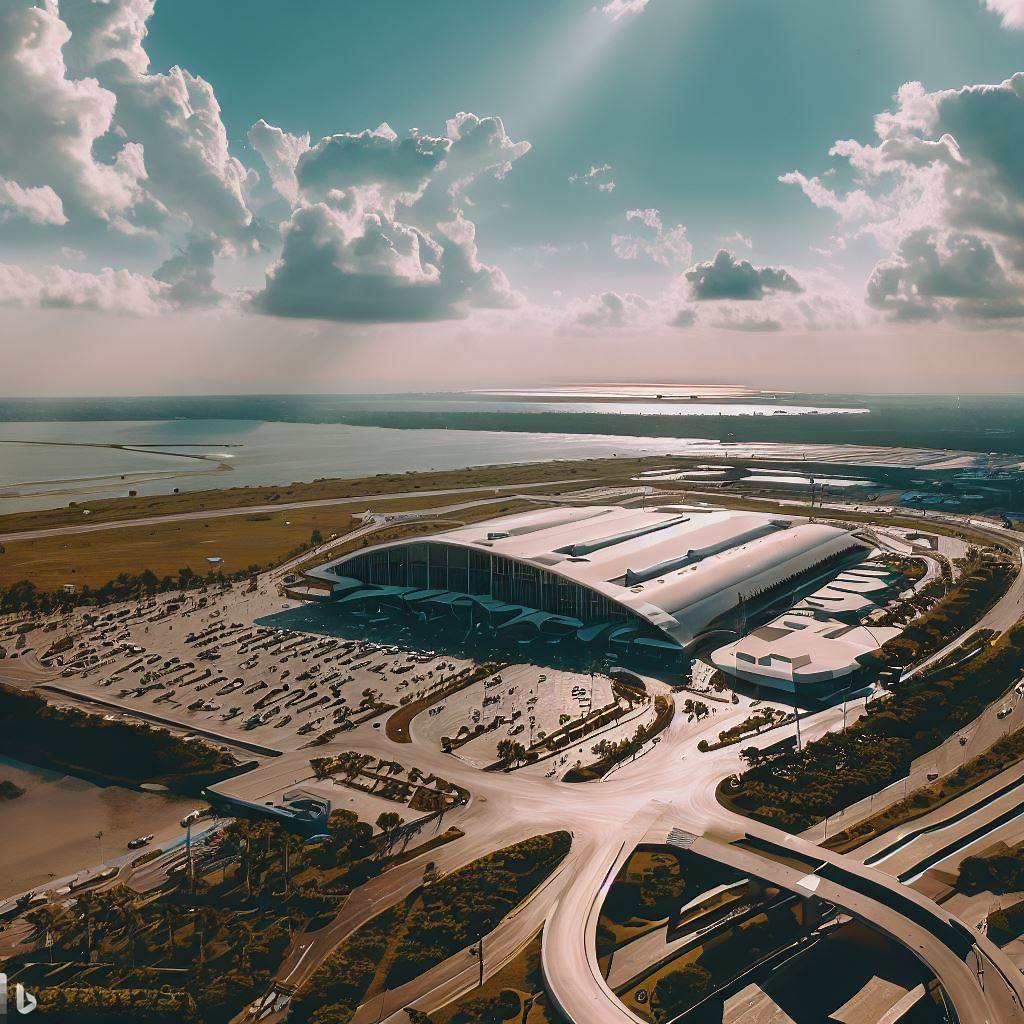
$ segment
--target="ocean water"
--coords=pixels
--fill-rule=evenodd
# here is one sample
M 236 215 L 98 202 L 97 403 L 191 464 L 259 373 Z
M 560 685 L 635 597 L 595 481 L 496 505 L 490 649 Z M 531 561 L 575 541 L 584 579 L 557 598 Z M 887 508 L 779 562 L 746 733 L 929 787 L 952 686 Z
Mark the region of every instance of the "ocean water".
M 0 423 L 0 513 L 60 507 L 70 502 L 127 495 L 130 489 L 142 495 L 252 485 L 282 485 L 328 477 L 360 477 L 383 473 L 454 469 L 477 465 L 521 463 L 604 457 L 685 453 L 693 445 L 717 446 L 716 441 L 567 434 L 540 434 L 482 431 L 408 430 L 340 425 L 227 420 L 169 420 Z

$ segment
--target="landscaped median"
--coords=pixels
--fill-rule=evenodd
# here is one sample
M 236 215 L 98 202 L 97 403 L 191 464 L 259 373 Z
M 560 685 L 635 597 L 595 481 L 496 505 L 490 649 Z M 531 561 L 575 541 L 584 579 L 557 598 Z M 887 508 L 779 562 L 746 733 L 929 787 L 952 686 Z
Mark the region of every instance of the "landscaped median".
M 413 719 L 428 708 L 502 669 L 505 665 L 495 662 L 486 662 L 480 665 L 463 669 L 425 696 L 402 705 L 390 716 L 385 724 L 385 732 L 389 740 L 398 743 L 411 743 L 410 729 Z
M 1015 567 L 1004 558 L 988 552 L 979 552 L 967 564 L 960 579 L 904 628 L 900 634 L 885 642 L 879 650 L 861 659 L 868 668 L 884 669 L 890 665 L 905 669 L 928 658 L 969 629 L 1003 596 L 1015 576 Z M 920 594 L 909 605 L 922 599 Z
M 424 886 L 359 928 L 319 967 L 293 1003 L 291 1018 L 298 1022 L 347 1024 L 358 1006 L 386 989 L 393 989 L 418 976 L 490 933 L 503 918 L 553 873 L 569 851 L 571 838 L 568 832 L 558 831 L 529 839 L 486 856 L 439 879 L 425 878 Z
M 1018 731 L 997 741 L 992 747 L 935 783 L 918 789 L 905 798 L 877 813 L 837 832 L 824 843 L 826 848 L 845 853 L 896 827 L 916 820 L 985 783 L 1024 758 L 1024 732 Z
M 666 728 L 672 721 L 675 711 L 675 704 L 669 696 L 659 695 L 655 697 L 655 716 L 653 721 L 645 726 L 638 726 L 633 735 L 618 742 L 605 742 L 595 745 L 595 752 L 600 752 L 599 759 L 588 765 L 572 768 L 563 778 L 563 782 L 588 782 L 602 778 L 614 767 L 628 758 L 637 754 L 647 742 L 651 740 Z

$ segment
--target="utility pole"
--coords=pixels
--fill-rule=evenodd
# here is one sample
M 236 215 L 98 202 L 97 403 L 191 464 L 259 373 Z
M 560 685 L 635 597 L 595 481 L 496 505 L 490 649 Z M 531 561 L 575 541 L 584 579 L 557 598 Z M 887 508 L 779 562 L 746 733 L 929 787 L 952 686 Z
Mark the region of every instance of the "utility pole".
M 796 726 L 797 746 L 798 752 L 802 751 L 802 745 L 800 729 L 800 711 L 799 707 L 796 707 Z
M 190 819 L 186 825 L 186 850 L 187 870 L 189 882 L 189 892 L 191 895 L 194 891 L 194 869 L 191 844 L 191 832 L 192 822 Z
M 479 987 L 483 987 L 484 977 L 484 938 L 483 933 L 480 933 L 478 941 L 479 971 Z

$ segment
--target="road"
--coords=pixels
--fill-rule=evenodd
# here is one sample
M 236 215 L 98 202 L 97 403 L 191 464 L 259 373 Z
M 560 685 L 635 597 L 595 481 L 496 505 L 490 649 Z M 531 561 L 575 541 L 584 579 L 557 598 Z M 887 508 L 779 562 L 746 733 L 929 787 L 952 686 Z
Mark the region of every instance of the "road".
M 595 476 L 490 487 L 466 487 L 433 490 L 429 489 L 376 494 L 241 506 L 141 517 L 132 519 L 84 523 L 37 529 L 0 533 L 0 543 L 49 537 L 92 533 L 115 529 L 146 526 L 200 519 L 210 519 L 340 505 L 365 505 L 370 502 L 486 492 L 503 497 L 515 497 L 517 493 L 545 487 L 568 485 L 575 487 L 600 479 Z
M 395 867 L 356 890 L 325 929 L 296 936 L 273 985 L 284 992 L 298 989 L 333 949 L 362 924 L 416 889 L 428 859 L 446 873 L 524 837 L 562 828 L 573 830 L 573 845 L 566 866 L 528 902 L 512 913 L 484 940 L 488 977 L 522 949 L 544 924 L 543 967 L 550 996 L 576 1024 L 638 1019 L 613 996 L 596 965 L 596 923 L 605 891 L 637 841 L 660 827 L 663 842 L 672 827 L 696 836 L 700 849 L 720 859 L 740 859 L 744 869 L 802 893 L 812 890 L 879 927 L 915 951 L 938 976 L 964 1024 L 992 1024 L 1023 1020 L 1019 1003 L 1024 976 L 1007 972 L 1007 960 L 980 936 L 965 959 L 952 952 L 946 939 L 959 933 L 943 912 L 884 873 L 852 857 L 825 853 L 806 840 L 754 823 L 723 808 L 714 797 L 718 781 L 740 769 L 739 744 L 700 754 L 696 745 L 746 717 L 747 707 L 727 705 L 702 724 L 689 723 L 679 712 L 657 747 L 602 782 L 570 786 L 527 769 L 510 774 L 482 772 L 425 744 L 415 744 L 416 765 L 467 788 L 474 795 L 468 805 L 446 817 L 445 825 L 458 825 L 467 835 Z M 360 1024 L 382 1017 L 405 1024 L 402 1008 L 411 1005 L 430 1012 L 472 987 L 478 964 L 463 951 L 360 1012 Z M 731 844 L 730 840 L 750 831 L 781 847 L 807 852 L 849 873 L 850 884 L 809 871 L 801 872 Z M 308 772 L 308 751 L 283 755 L 239 780 L 240 785 L 258 788 Z M 345 734 L 345 748 L 407 762 L 410 752 L 367 724 Z M 985 617 L 993 628 L 1005 628 L 1019 617 L 1024 578 L 1019 575 L 1007 594 Z M 246 514 L 259 510 L 254 507 L 57 529 L 45 533 L 84 532 L 184 518 Z M 842 725 L 841 706 L 802 718 L 801 731 L 806 742 Z M 995 708 L 970 727 L 978 742 L 991 742 Z M 271 506 L 270 510 L 314 504 L 366 503 L 365 497 Z M 878 884 L 880 900 L 855 889 L 863 879 Z M 986 965 L 984 992 L 975 971 L 979 960 Z M 998 531 L 1002 543 L 1020 544 L 1019 537 Z M 772 733 L 778 739 L 795 733 L 791 724 Z M 954 737 L 948 756 L 965 756 Z M 931 930 L 920 922 L 933 920 L 939 923 Z M 374 495 L 374 500 L 412 495 Z M 913 904 L 907 917 L 905 898 Z

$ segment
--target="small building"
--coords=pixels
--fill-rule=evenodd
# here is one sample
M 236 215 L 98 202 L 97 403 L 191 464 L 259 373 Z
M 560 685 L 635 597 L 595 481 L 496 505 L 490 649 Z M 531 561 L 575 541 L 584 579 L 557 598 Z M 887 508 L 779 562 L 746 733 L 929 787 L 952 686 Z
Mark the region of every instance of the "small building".
M 860 659 L 878 648 L 879 644 L 890 632 L 792 611 L 749 633 L 741 639 L 715 650 L 711 655 L 711 662 L 733 682 L 754 687 L 757 693 L 768 699 L 784 694 L 794 703 L 804 707 L 830 703 L 841 693 L 851 696 L 864 692 L 873 680 Z

